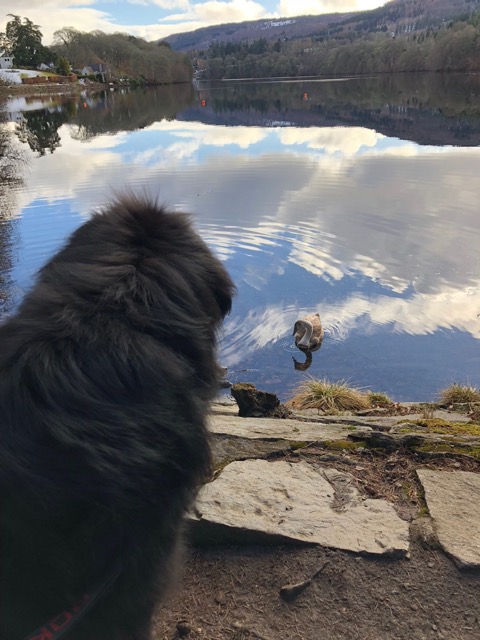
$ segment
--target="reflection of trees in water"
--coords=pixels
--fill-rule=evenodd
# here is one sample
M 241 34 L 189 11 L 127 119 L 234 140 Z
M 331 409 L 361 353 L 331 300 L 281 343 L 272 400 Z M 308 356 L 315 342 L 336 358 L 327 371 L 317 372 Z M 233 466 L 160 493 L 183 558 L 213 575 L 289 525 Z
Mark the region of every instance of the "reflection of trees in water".
M 459 144 L 480 145 L 480 77 L 472 75 L 424 73 L 412 74 L 386 74 L 378 77 L 349 79 L 344 81 L 313 82 L 308 80 L 282 83 L 276 82 L 207 84 L 200 89 L 196 105 L 181 114 L 181 119 L 224 125 L 269 126 L 283 122 L 301 127 L 320 126 L 359 126 L 373 129 L 390 137 L 398 137 L 424 144 Z M 206 104 L 201 107 L 201 97 Z
M 21 170 L 26 161 L 25 156 L 6 125 L 0 121 L 0 317 L 6 312 L 12 303 L 11 296 L 12 283 L 10 274 L 13 260 L 13 233 L 15 222 L 13 217 L 14 213 L 16 190 L 23 182 Z
M 59 107 L 53 110 L 45 109 L 25 112 L 21 123 L 17 124 L 16 132 L 20 141 L 28 144 L 30 148 L 41 156 L 45 155 L 47 149 L 52 153 L 60 146 L 61 140 L 58 131 L 59 127 L 69 120 L 69 115 L 66 109 Z
M 369 109 L 382 109 L 386 106 L 405 107 L 446 111 L 449 115 L 470 114 L 480 116 L 480 77 L 475 75 L 429 73 L 408 73 L 404 74 L 386 74 L 374 77 L 361 77 L 344 80 L 331 80 L 315 82 L 309 80 L 290 82 L 222 83 L 228 90 L 218 90 L 208 94 L 209 106 L 220 112 L 252 109 L 261 112 L 273 109 L 299 109 L 305 111 L 315 111 L 319 105 L 329 108 L 339 108 L 345 106 Z
M 10 305 L 12 283 L 10 273 L 12 265 L 12 221 L 7 221 L 0 217 L 0 320 L 7 311 Z M 0 185 L 0 192 L 2 188 Z M 1 194 L 0 197 L 1 202 Z
M 173 120 L 179 112 L 192 104 L 194 99 L 194 90 L 191 83 L 136 89 L 125 92 L 106 92 L 98 96 L 90 98 L 81 104 L 76 114 L 69 122 L 75 126 L 71 133 L 72 137 L 78 140 L 87 140 L 97 135 L 145 128 L 153 123 L 164 119 Z

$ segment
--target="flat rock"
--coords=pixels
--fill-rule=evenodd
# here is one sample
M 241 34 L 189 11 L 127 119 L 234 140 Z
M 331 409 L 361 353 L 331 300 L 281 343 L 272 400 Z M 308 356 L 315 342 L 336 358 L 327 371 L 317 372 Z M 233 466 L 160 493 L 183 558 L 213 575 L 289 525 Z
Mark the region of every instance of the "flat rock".
M 294 463 L 283 461 L 248 460 L 227 465 L 216 479 L 202 488 L 195 506 L 196 522 L 209 537 L 209 541 L 214 541 L 217 528 L 223 541 L 227 540 L 229 530 L 235 541 L 264 542 L 270 536 L 277 540 L 313 543 L 331 548 L 337 548 L 360 553 L 407 555 L 409 547 L 409 524 L 399 518 L 392 505 L 384 500 L 363 498 L 356 489 L 353 477 L 348 474 L 329 468 L 316 469 L 304 462 Z
M 439 542 L 446 553 L 452 557 L 456 564 L 462 568 L 480 568 L 480 475 L 475 473 L 459 471 L 452 472 L 418 469 L 417 474 L 424 489 L 427 504 Z
M 215 414 L 209 416 L 209 430 L 214 433 L 251 439 L 284 440 L 302 442 L 311 442 L 346 439 L 357 428 L 347 425 L 325 424 L 317 422 L 305 422 L 292 419 L 262 418 L 240 418 L 236 416 Z M 361 431 L 366 431 L 364 426 Z
M 238 416 L 238 405 L 234 402 L 222 401 L 218 401 L 211 405 L 211 413 L 221 415 L 221 414 L 226 415 Z

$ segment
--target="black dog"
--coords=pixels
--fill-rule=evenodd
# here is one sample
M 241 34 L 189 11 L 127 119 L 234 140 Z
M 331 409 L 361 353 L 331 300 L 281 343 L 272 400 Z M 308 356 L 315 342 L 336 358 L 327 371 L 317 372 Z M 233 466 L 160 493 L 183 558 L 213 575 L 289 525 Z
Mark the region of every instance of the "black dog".
M 219 370 L 215 358 L 215 332 L 231 305 L 234 286 L 225 270 L 192 228 L 188 218 L 132 196 L 121 198 L 83 224 L 72 236 L 65 247 L 46 264 L 15 315 L 0 326 L 0 640 L 57 640 L 146 640 L 150 638 L 153 607 L 167 587 L 178 552 L 182 518 L 210 469 L 210 454 L 205 422 L 208 405 L 218 386 Z

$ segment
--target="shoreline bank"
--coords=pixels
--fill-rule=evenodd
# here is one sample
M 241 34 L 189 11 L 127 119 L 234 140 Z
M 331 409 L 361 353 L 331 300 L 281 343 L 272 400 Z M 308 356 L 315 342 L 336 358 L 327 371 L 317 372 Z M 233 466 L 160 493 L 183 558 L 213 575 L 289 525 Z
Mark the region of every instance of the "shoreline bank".
M 92 93 L 96 93 L 107 90 L 107 86 L 101 83 L 92 83 L 85 85 L 78 83 L 66 84 L 54 84 L 50 85 L 46 84 L 32 85 L 19 84 L 5 85 L 0 85 L 0 99 L 16 96 L 25 96 L 36 95 L 36 96 L 57 94 L 71 96 L 79 95 L 83 92 Z

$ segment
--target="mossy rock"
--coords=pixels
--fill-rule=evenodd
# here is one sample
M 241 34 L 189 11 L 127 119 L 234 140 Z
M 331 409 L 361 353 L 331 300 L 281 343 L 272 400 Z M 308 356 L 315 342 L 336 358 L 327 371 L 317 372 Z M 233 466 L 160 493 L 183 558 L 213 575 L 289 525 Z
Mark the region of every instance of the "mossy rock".
M 457 422 L 452 422 L 438 418 L 434 418 L 430 419 L 408 420 L 409 428 L 401 429 L 402 432 L 412 431 L 412 426 L 417 426 L 431 433 L 446 435 L 459 435 L 476 436 L 480 437 L 480 424 Z

